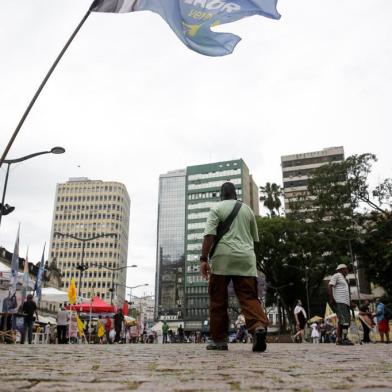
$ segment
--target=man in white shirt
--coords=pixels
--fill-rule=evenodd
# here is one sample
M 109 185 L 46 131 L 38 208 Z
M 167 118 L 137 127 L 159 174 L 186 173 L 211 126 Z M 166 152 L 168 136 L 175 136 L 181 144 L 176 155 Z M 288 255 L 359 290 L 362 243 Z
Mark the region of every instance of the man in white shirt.
M 332 308 L 336 312 L 338 320 L 337 335 L 336 344 L 341 345 L 354 345 L 347 337 L 348 330 L 351 321 L 350 308 L 350 298 L 349 285 L 346 279 L 348 272 L 348 267 L 344 264 L 340 264 L 336 269 L 337 272 L 332 276 L 328 285 L 328 289 L 329 303 Z
M 304 308 L 303 308 L 301 300 L 298 300 L 296 306 L 294 310 L 294 315 L 296 322 L 296 333 L 293 337 L 293 341 L 299 341 L 301 344 L 303 340 L 304 342 L 304 330 L 306 325 L 307 315 Z

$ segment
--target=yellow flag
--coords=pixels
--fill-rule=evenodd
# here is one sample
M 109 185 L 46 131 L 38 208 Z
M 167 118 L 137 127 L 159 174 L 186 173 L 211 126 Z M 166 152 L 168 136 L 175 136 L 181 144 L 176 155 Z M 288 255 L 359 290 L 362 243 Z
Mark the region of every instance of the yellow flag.
M 332 325 L 336 327 L 337 325 L 337 317 L 335 313 L 332 310 L 329 304 L 327 302 L 326 307 L 325 314 L 324 318 L 329 320 L 330 323 L 332 323 Z
M 77 316 L 77 322 L 78 332 L 80 336 L 84 336 L 84 325 L 83 321 L 78 317 L 80 316 Z
M 72 305 L 76 303 L 77 298 L 77 294 L 75 280 L 76 279 L 72 278 L 70 284 L 68 291 L 68 299 L 70 304 Z

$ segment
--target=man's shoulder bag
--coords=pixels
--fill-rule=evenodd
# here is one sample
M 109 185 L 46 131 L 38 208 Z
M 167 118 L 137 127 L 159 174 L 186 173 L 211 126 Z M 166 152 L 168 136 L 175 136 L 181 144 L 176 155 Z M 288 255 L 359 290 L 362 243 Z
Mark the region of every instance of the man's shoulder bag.
M 213 256 L 215 252 L 217 246 L 219 242 L 222 238 L 229 230 L 243 203 L 237 200 L 233 209 L 226 219 L 222 222 L 219 223 L 217 228 L 217 232 L 214 243 L 209 253 L 209 258 L 210 260 Z

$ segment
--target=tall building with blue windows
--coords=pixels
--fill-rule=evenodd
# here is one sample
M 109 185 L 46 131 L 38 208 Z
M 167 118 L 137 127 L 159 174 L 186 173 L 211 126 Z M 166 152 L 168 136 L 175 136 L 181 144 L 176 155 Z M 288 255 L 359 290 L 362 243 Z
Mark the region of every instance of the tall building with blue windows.
M 229 181 L 235 185 L 239 199 L 243 201 L 251 207 L 257 216 L 259 212 L 259 204 L 258 187 L 249 172 L 248 168 L 242 159 L 234 160 L 186 167 L 186 169 L 173 172 L 160 176 L 160 185 L 158 217 L 156 292 L 156 314 L 157 318 L 164 316 L 168 319 L 174 319 L 184 321 L 186 330 L 201 330 L 208 322 L 208 300 L 207 283 L 201 276 L 199 270 L 199 260 L 205 224 L 210 209 L 216 202 L 220 201 L 220 188 L 223 183 Z
M 184 274 L 185 225 L 185 199 L 186 169 L 169 172 L 160 176 L 159 181 L 158 215 L 157 230 L 156 269 L 155 300 L 155 317 L 159 318 L 164 315 L 169 319 L 177 319 L 181 310 L 181 306 L 184 301 L 184 288 L 183 284 Z

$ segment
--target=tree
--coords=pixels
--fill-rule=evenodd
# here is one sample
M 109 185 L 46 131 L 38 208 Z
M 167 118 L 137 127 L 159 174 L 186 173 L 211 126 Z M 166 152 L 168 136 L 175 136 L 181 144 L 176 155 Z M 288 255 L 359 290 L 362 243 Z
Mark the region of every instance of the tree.
M 302 299 L 304 303 L 307 303 L 306 283 L 308 286 L 309 296 L 314 308 L 317 306 L 318 312 L 324 305 L 324 301 L 318 302 L 320 287 L 326 274 L 330 272 L 336 267 L 335 263 L 336 259 L 335 254 L 327 251 L 330 247 L 330 241 L 317 234 L 314 225 L 286 217 L 257 217 L 257 221 L 260 241 L 254 245 L 259 270 L 265 274 L 269 289 L 267 293 L 267 305 L 280 302 L 293 323 L 293 311 L 296 299 Z M 280 301 L 275 301 L 278 294 Z
M 262 201 L 264 206 L 270 211 L 270 217 L 274 216 L 279 215 L 279 211 L 281 206 L 281 202 L 280 198 L 282 194 L 282 190 L 281 190 L 280 186 L 274 183 L 267 182 L 265 186 L 261 186 L 260 189 L 261 196 L 260 197 L 260 201 Z
M 359 155 L 353 155 L 341 162 L 327 164 L 315 169 L 309 181 L 308 188 L 309 195 L 314 198 L 313 204 L 319 217 L 329 216 L 342 221 L 347 218 L 351 218 L 354 213 L 358 212 L 365 213 L 373 211 L 385 214 L 387 210 L 383 206 L 391 208 L 392 196 L 392 179 L 385 179 L 383 183 L 377 186 L 372 190 L 369 184 L 369 175 L 372 169 L 372 165 L 377 161 L 376 155 L 369 153 Z
M 392 180 L 387 178 L 373 189 L 369 183 L 369 176 L 372 170 L 372 165 L 378 160 L 374 154 L 367 153 L 348 157 L 345 161 L 321 166 L 313 172 L 308 184 L 308 193 L 307 198 L 312 200 L 312 208 L 308 208 L 302 215 L 297 213 L 297 217 L 312 223 L 325 238 L 334 239 L 330 243 L 330 250 L 342 260 L 352 261 L 348 255 L 353 248 L 355 254 L 360 257 L 360 264 L 367 272 L 370 279 L 383 286 L 386 290 L 390 290 L 390 286 L 384 276 L 390 274 L 390 265 L 391 255 L 390 242 L 391 238 L 387 228 L 391 228 Z M 295 209 L 296 212 L 301 211 L 301 199 Z
M 361 258 L 361 262 L 369 279 L 376 284 L 383 287 L 389 296 L 392 297 L 392 214 L 383 215 L 378 214 L 373 217 L 373 221 L 364 236 L 364 240 L 358 252 Z

